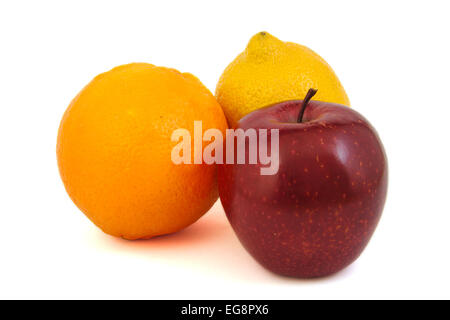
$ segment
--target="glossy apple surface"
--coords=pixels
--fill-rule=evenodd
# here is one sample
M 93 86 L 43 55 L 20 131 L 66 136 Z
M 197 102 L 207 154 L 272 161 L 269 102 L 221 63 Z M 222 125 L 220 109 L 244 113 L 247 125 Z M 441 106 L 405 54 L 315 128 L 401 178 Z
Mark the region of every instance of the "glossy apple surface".
M 238 124 L 236 128 L 279 129 L 279 169 L 276 175 L 260 175 L 260 168 L 266 166 L 259 164 L 227 164 L 219 166 L 218 177 L 220 198 L 228 219 L 240 241 L 250 254 L 264 267 L 278 274 L 295 277 L 308 278 L 330 275 L 344 268 L 357 259 L 368 243 L 379 221 L 386 198 L 388 174 L 386 156 L 378 134 L 365 118 L 349 107 L 312 100 L 307 106 L 301 123 L 296 122 L 303 100 L 295 100 L 281 103 L 258 110 L 246 116 Z

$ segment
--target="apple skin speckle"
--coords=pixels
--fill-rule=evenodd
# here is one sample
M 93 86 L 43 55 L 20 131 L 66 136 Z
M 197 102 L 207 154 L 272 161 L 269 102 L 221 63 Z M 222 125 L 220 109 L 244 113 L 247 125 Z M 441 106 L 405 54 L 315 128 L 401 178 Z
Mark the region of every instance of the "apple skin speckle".
M 316 101 L 309 102 L 302 123 L 295 122 L 303 100 L 296 100 L 279 103 L 253 112 L 242 119 L 236 126 L 245 130 L 249 128 L 279 129 L 279 172 L 274 175 L 260 175 L 261 164 L 220 165 L 218 169 L 218 181 L 220 198 L 229 221 L 240 241 L 246 249 L 261 265 L 277 274 L 294 277 L 307 278 L 327 276 L 343 269 L 359 257 L 369 241 L 380 219 L 386 197 L 388 176 L 387 159 L 381 142 L 375 130 L 364 117 L 352 109 L 340 105 Z

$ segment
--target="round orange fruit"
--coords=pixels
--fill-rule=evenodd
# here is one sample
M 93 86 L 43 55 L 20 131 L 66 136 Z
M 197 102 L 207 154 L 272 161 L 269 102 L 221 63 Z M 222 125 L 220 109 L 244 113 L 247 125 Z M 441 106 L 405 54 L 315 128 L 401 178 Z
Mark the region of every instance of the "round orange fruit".
M 174 130 L 184 128 L 192 132 L 196 120 L 202 121 L 203 132 L 210 128 L 216 128 L 225 133 L 227 123 L 221 107 L 207 88 L 193 75 L 166 68 L 144 63 L 134 63 L 117 67 L 94 78 L 73 100 L 66 111 L 60 125 L 57 142 L 57 155 L 60 174 L 68 194 L 81 211 L 95 224 L 107 234 L 128 239 L 144 239 L 179 231 L 199 219 L 214 203 L 218 197 L 215 165 L 199 164 L 174 164 L 171 159 L 172 148 L 178 143 L 170 140 Z M 191 154 L 195 148 L 192 142 Z

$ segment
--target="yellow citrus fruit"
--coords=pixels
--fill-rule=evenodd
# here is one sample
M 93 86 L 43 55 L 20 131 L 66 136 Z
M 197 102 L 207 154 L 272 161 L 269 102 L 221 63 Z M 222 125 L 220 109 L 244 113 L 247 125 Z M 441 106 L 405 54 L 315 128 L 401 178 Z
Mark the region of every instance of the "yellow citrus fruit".
M 194 120 L 201 120 L 203 129 L 216 128 L 225 133 L 227 125 L 222 109 L 212 94 L 191 74 L 143 63 L 135 63 L 117 67 L 96 77 L 76 96 L 67 109 L 61 122 L 57 142 L 57 156 L 60 173 L 67 191 L 74 203 L 99 227 L 108 234 L 129 239 L 140 239 L 175 232 L 191 224 L 201 217 L 217 201 L 216 170 L 215 165 L 197 164 L 187 164 L 175 165 L 171 159 L 171 150 L 177 143 L 170 140 L 174 130 L 184 128 L 193 133 Z
M 319 89 L 314 99 L 315 100 L 337 103 L 349 106 L 349 100 L 339 80 L 334 72 L 324 59 L 305 46 L 289 42 L 284 42 L 265 32 L 260 32 L 251 38 L 246 48 L 224 71 L 217 85 L 215 94 L 224 111 L 230 126 L 234 127 L 239 119 L 251 112 L 262 107 L 282 101 L 294 99 L 303 99 L 309 88 Z

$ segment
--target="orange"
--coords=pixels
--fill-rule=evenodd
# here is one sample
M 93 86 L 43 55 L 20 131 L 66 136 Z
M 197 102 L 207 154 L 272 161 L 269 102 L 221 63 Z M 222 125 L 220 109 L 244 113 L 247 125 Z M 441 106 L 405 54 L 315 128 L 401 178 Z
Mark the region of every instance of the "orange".
M 57 157 L 61 178 L 71 199 L 86 216 L 107 234 L 128 239 L 149 238 L 178 231 L 195 222 L 214 204 L 218 197 L 215 165 L 197 164 L 174 164 L 171 159 L 171 150 L 177 143 L 170 140 L 174 129 L 184 128 L 193 133 L 194 120 L 201 120 L 203 129 L 217 128 L 224 134 L 227 127 L 226 120 L 221 107 L 207 88 L 193 75 L 166 68 L 144 63 L 134 63 L 117 67 L 94 78 L 73 100 L 66 111 L 60 125 L 57 141 Z

